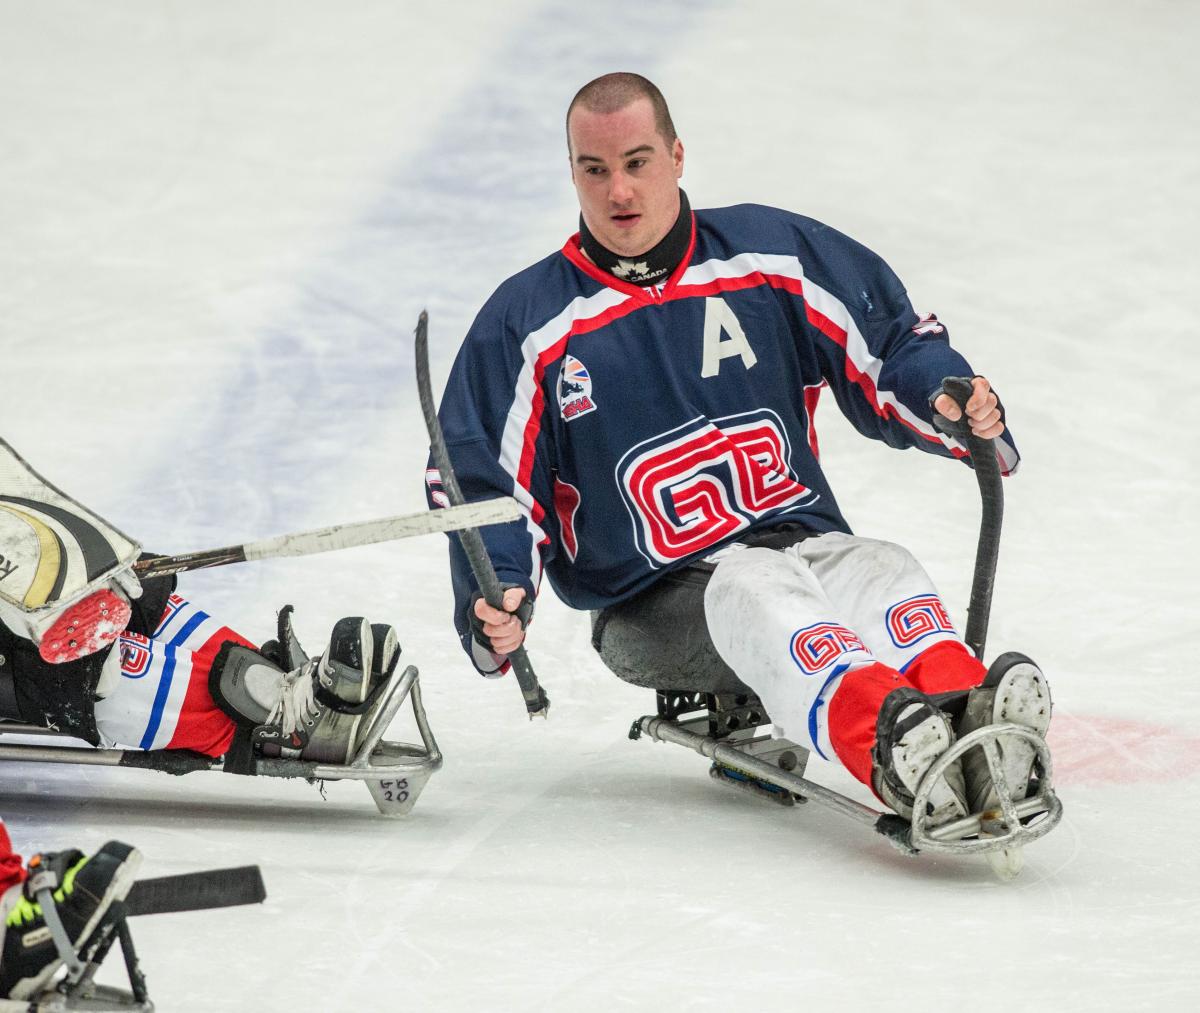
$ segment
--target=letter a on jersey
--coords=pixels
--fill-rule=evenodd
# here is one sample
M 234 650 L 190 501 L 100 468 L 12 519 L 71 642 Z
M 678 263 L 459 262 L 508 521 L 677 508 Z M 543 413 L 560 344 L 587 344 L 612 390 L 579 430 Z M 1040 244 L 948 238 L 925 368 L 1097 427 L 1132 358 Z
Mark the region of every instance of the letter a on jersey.
M 701 375 L 706 378 L 719 375 L 721 360 L 739 355 L 747 371 L 756 364 L 756 357 L 750 346 L 743 329 L 730 306 L 721 297 L 711 297 L 705 299 L 705 318 L 703 340 L 703 358 Z M 728 340 L 722 340 L 722 333 L 728 334 Z

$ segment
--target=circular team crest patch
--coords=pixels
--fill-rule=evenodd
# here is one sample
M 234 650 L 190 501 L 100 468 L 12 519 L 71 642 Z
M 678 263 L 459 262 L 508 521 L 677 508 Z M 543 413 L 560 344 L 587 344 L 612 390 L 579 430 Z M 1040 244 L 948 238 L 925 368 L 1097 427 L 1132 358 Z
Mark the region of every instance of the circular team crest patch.
M 570 355 L 565 355 L 563 361 L 558 380 L 558 398 L 563 419 L 569 421 L 596 410 L 596 405 L 592 398 L 592 383 L 589 373 L 582 362 Z

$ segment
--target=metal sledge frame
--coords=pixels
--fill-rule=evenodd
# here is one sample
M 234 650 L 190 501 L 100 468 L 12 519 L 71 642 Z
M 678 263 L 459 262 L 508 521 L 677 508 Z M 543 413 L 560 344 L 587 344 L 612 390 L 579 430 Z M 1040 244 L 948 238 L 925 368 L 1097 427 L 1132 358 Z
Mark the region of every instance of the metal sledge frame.
M 636 739 L 645 734 L 655 740 L 684 746 L 713 760 L 710 774 L 717 780 L 770 798 L 772 786 L 783 797 L 771 799 L 786 804 L 811 799 L 873 829 L 903 853 L 935 852 L 956 855 L 984 854 L 1020 847 L 1048 833 L 1062 818 L 1062 805 L 1053 791 L 1051 760 L 1046 744 L 1033 730 L 1012 724 L 990 725 L 964 736 L 942 755 L 928 771 L 916 794 L 913 821 L 870 807 L 803 777 L 809 751 L 797 744 L 756 734 L 753 725 L 728 729 L 718 697 L 707 694 L 665 694 L 659 690 L 660 714 L 638 718 L 630 729 L 630 738 Z M 1001 800 L 1001 810 L 972 814 L 935 828 L 928 827 L 925 814 L 930 792 L 951 763 L 973 748 L 983 749 Z M 1008 737 L 1022 738 L 1035 748 L 1039 775 L 1037 790 L 1026 799 L 1013 803 L 1003 771 L 997 742 Z M 678 720 L 685 711 L 663 703 L 673 699 L 684 699 L 708 711 L 688 720 Z M 756 698 L 747 698 L 751 710 L 757 707 L 763 725 L 770 723 Z M 746 776 L 748 783 L 728 776 L 729 772 Z
M 210 870 L 135 881 L 123 899 L 114 900 L 85 939 L 76 947 L 67 933 L 53 895 L 60 884 L 56 875 L 45 869 L 32 871 L 28 882 L 65 972 L 56 982 L 57 968 L 38 996 L 22 1000 L 0 998 L 0 1013 L 153 1013 L 154 1009 L 127 919 L 132 916 L 207 910 L 262 902 L 267 896 L 259 867 L 255 865 L 228 869 Z M 95 983 L 96 974 L 115 943 L 119 943 L 128 982 L 128 989 Z
M 1052 788 L 1052 761 L 1045 740 L 1030 728 L 1009 723 L 982 727 L 964 736 L 938 758 L 927 773 L 916 793 L 910 839 L 915 850 L 962 854 L 982 853 L 1021 847 L 1047 834 L 1062 819 L 1062 805 Z M 934 828 L 927 825 L 927 807 L 930 791 L 952 763 L 974 747 L 983 749 L 1000 802 L 1000 813 L 994 810 L 970 815 Z M 1020 801 L 1012 801 L 1010 787 L 1004 773 L 999 748 L 1000 738 L 1025 740 L 1035 751 L 1038 775 L 1037 790 Z
M 115 902 L 78 952 L 74 951 L 48 890 L 37 893 L 44 918 L 67 972 L 63 979 L 37 996 L 27 1000 L 0 999 L 0 1013 L 145 1013 L 154 1013 L 155 1007 L 148 995 L 145 981 L 127 921 L 123 902 Z M 94 979 L 104 958 L 116 941 L 120 944 L 124 964 L 129 980 L 129 989 L 95 983 Z
M 416 666 L 395 670 L 384 690 L 387 700 L 377 713 L 354 758 L 347 764 L 330 764 L 296 759 L 255 757 L 250 775 L 321 780 L 355 780 L 366 781 L 381 815 L 398 817 L 409 812 L 431 774 L 441 767 L 443 759 L 432 732 L 422 702 Z M 84 746 L 44 746 L 35 743 L 0 743 L 0 761 L 26 761 L 140 768 L 180 775 L 198 770 L 223 770 L 223 760 L 181 750 L 144 751 Z M 422 746 L 383 740 L 383 735 L 407 698 L 411 701 Z M 0 720 L 0 735 L 24 735 L 68 737 L 52 729 Z

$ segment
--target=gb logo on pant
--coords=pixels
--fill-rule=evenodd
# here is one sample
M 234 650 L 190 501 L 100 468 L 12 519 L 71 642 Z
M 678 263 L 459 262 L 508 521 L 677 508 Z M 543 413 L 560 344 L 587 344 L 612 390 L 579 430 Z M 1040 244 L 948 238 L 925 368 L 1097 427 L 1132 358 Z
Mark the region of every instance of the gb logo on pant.
M 815 675 L 841 661 L 846 661 L 846 655 L 859 652 L 870 656 L 870 652 L 863 642 L 853 631 L 842 625 L 827 622 L 815 624 L 799 630 L 791 636 L 791 654 L 798 667 L 807 675 Z

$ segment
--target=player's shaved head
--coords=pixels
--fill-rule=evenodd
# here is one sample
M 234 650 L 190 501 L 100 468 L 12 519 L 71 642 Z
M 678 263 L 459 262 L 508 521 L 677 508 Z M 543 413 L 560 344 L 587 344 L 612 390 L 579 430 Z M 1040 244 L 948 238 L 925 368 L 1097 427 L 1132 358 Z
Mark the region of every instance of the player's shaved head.
M 666 101 L 660 90 L 648 79 L 637 74 L 626 72 L 615 72 L 597 78 L 585 85 L 577 92 L 568 109 L 566 120 L 569 151 L 570 147 L 570 121 L 572 113 L 579 105 L 596 114 L 610 114 L 624 109 L 638 99 L 645 98 L 649 100 L 653 109 L 657 131 L 663 138 L 668 149 L 672 148 L 677 136 Z

